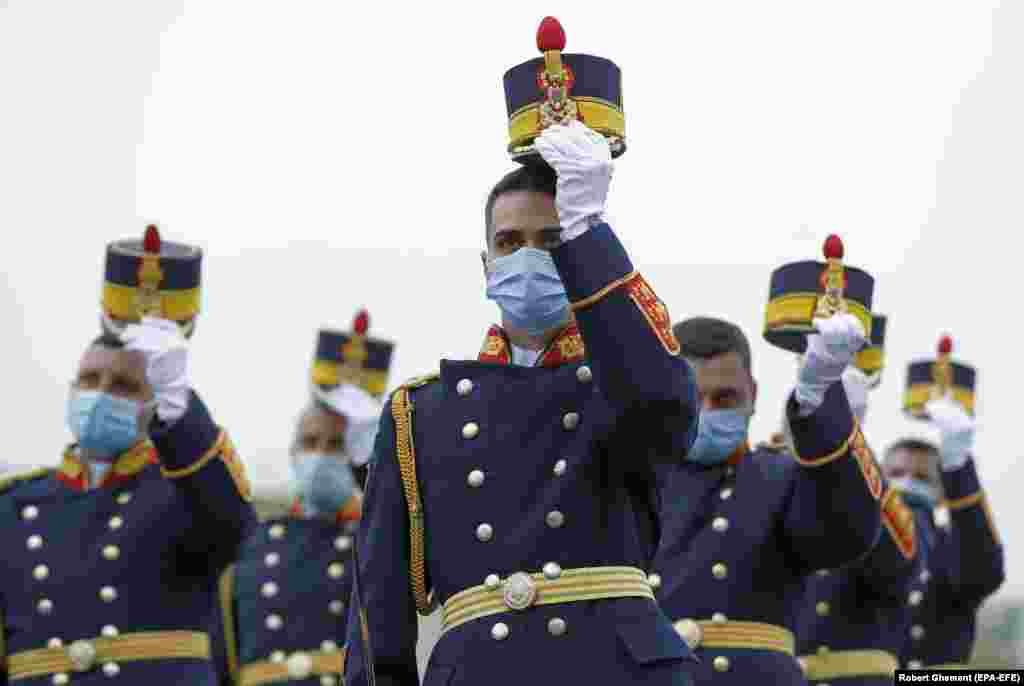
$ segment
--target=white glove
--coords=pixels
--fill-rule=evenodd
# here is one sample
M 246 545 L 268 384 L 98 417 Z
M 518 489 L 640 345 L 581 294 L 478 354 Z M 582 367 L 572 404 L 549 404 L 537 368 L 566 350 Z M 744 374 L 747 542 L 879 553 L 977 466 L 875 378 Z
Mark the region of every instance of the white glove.
M 854 365 L 850 365 L 842 373 L 842 380 L 849 404 L 854 415 L 863 428 L 868 404 L 868 395 L 871 384 L 869 377 L 860 369 Z
M 345 440 L 346 451 L 353 465 L 359 467 L 365 465 L 371 456 L 383 407 L 379 402 L 360 387 L 349 384 L 343 384 L 326 391 L 314 386 L 313 393 L 316 398 L 323 403 L 334 413 L 346 419 Z
M 556 205 L 562 230 L 561 241 L 568 241 L 584 233 L 589 227 L 591 218 L 602 219 L 605 208 L 613 167 L 610 147 L 606 139 L 577 120 L 573 120 L 567 125 L 548 126 L 535 140 L 534 148 L 557 173 Z
M 143 317 L 141 323 L 126 326 L 120 337 L 128 351 L 138 351 L 144 356 L 146 368 L 146 378 L 153 391 L 158 418 L 166 424 L 172 424 L 183 416 L 187 410 L 191 385 L 189 371 L 188 347 L 177 323 L 154 317 Z
M 939 429 L 941 436 L 941 459 L 943 471 L 953 471 L 964 466 L 972 453 L 975 431 L 975 423 L 959 403 L 954 400 L 948 394 L 944 397 L 926 403 L 926 410 L 933 424 Z
M 813 321 L 818 334 L 809 334 L 807 348 L 799 371 L 795 395 L 802 417 L 811 414 L 823 403 L 827 389 L 842 378 L 843 372 L 852 361 L 854 356 L 868 341 L 864 328 L 857 318 L 847 313 L 837 313 L 828 318 L 818 318 Z

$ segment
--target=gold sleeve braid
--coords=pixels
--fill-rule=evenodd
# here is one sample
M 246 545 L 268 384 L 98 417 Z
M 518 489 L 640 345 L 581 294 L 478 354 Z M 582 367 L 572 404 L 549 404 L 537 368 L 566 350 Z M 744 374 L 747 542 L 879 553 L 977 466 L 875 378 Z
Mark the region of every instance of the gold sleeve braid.
M 219 581 L 219 590 L 226 658 L 231 684 L 239 684 L 239 668 L 236 645 L 233 589 L 234 591 L 234 572 L 235 566 L 233 563 L 224 570 Z
M 431 614 L 432 605 L 427 586 L 425 564 L 425 531 L 422 506 L 418 485 L 412 430 L 412 409 L 408 387 L 402 386 L 393 396 L 391 409 L 395 427 L 396 450 L 409 517 L 410 567 L 409 571 L 411 587 L 418 613 L 424 616 Z

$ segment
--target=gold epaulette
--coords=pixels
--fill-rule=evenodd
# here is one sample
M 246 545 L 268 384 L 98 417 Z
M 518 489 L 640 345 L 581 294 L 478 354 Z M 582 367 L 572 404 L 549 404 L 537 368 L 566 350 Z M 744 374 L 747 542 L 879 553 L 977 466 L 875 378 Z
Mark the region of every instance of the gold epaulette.
M 391 397 L 391 412 L 395 428 L 395 447 L 409 520 L 409 574 L 411 589 L 417 610 L 422 616 L 430 615 L 432 608 L 432 599 L 427 585 L 425 563 L 425 531 L 423 510 L 418 481 L 413 438 L 413 409 L 409 390 L 427 384 L 437 376 L 427 375 L 403 384 Z
M 434 372 L 414 377 L 402 384 L 400 388 L 415 389 L 426 385 L 440 378 L 440 372 Z
M 29 481 L 45 477 L 55 470 L 48 467 L 46 468 L 39 468 L 26 472 L 0 477 L 0 493 L 6 492 L 21 482 Z

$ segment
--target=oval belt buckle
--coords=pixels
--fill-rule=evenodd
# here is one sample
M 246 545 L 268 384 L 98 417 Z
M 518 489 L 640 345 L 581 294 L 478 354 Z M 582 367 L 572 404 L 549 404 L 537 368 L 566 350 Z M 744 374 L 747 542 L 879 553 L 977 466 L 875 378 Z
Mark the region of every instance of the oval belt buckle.
M 66 653 L 73 666 L 73 670 L 77 672 L 83 672 L 91 669 L 95 661 L 97 653 L 95 646 L 91 642 L 84 640 L 78 640 L 71 643 L 68 647 Z
M 505 580 L 503 597 L 505 605 L 511 610 L 522 610 L 531 606 L 535 601 L 537 594 L 537 585 L 529 574 L 522 572 L 518 572 L 511 575 Z

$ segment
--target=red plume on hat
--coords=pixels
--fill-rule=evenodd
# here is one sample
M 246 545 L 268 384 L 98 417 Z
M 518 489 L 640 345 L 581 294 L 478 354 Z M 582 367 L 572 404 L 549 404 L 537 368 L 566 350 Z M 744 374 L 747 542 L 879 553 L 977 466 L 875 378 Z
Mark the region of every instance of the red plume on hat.
M 161 250 L 161 245 L 162 243 L 159 231 L 156 225 L 151 224 L 146 227 L 143 240 L 143 250 L 147 253 L 154 253 L 159 254 Z
M 953 342 L 951 336 L 947 335 L 942 335 L 938 344 L 938 355 L 950 355 L 953 349 Z
M 369 325 L 369 316 L 367 310 L 364 308 L 359 311 L 354 319 L 353 330 L 354 333 L 359 336 L 364 336 L 367 334 Z

